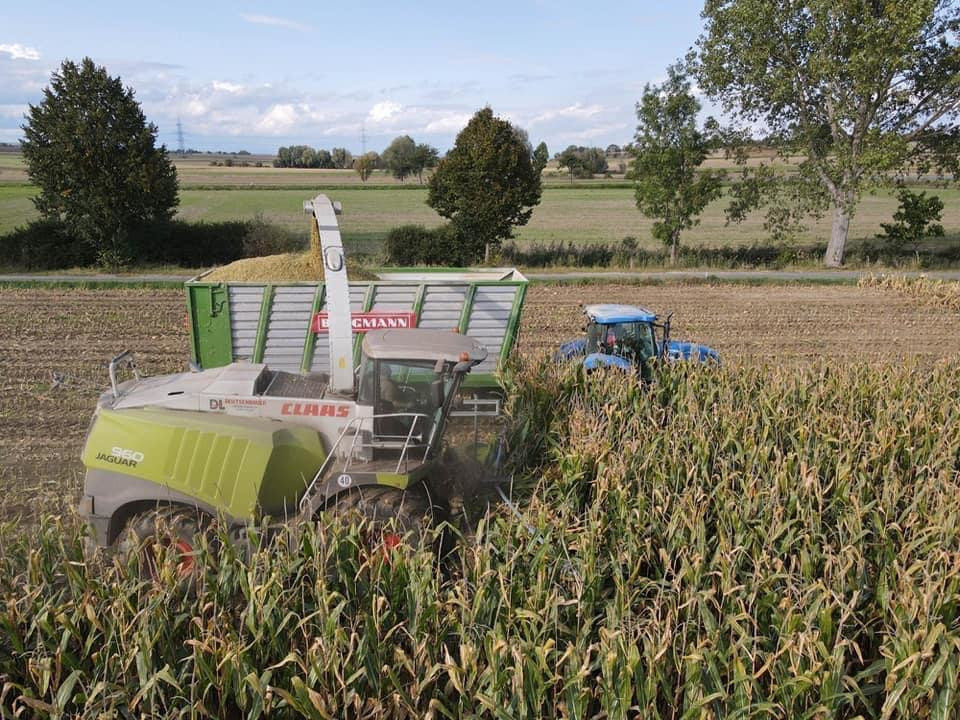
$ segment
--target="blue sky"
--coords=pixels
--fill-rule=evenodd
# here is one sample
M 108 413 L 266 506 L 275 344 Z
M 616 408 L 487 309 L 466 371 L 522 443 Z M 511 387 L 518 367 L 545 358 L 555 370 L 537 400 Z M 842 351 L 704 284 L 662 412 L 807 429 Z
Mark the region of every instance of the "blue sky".
M 161 141 L 175 150 L 177 117 L 181 118 L 187 146 L 203 150 L 241 150 L 273 153 L 279 145 L 342 146 L 359 153 L 364 129 L 367 149 L 380 151 L 400 133 L 446 150 L 472 113 L 484 105 L 527 130 L 534 144 L 544 139 L 553 153 L 570 144 L 599 145 L 628 143 L 635 129 L 634 107 L 645 83 L 663 80 L 666 66 L 684 54 L 700 33 L 702 0 L 663 2 L 554 2 L 548 0 L 472 3 L 183 2 L 139 3 L 107 1 L 93 2 L 5 2 L 0 10 L 0 141 L 16 141 L 27 104 L 39 102 L 51 72 L 64 60 L 89 56 L 134 89 L 149 120 L 158 126 Z

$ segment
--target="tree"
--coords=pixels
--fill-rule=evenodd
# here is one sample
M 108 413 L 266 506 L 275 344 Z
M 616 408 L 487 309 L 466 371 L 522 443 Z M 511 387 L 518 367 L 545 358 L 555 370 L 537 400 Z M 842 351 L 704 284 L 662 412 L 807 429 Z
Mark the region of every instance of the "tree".
M 439 160 L 439 154 L 437 149 L 427 144 L 417 144 L 414 150 L 412 161 L 412 171 L 418 175 L 419 184 L 423 185 L 423 172 L 427 169 L 436 167 Z
M 331 150 L 331 159 L 333 167 L 340 169 L 346 169 L 352 167 L 353 163 L 353 156 L 348 149 L 336 147 Z
M 353 166 L 355 170 L 360 176 L 361 182 L 366 182 L 374 170 L 378 167 L 379 161 L 379 157 L 377 153 L 371 151 L 355 159 Z
M 773 0 L 707 0 L 703 13 L 707 25 L 699 41 L 699 85 L 731 115 L 751 125 L 764 122 L 781 156 L 803 155 L 794 180 L 802 186 L 792 193 L 809 210 L 832 207 L 833 223 L 824 263 L 832 267 L 842 264 L 851 218 L 864 189 L 891 182 L 891 175 L 913 166 L 924 172 L 934 166 L 957 173 L 960 138 L 955 122 L 960 99 L 958 36 L 960 29 L 960 8 L 955 0 L 810 0 L 806 2 L 777 2 Z
M 945 233 L 943 226 L 939 224 L 944 206 L 942 201 L 936 196 L 927 197 L 925 192 L 915 193 L 906 188 L 901 188 L 898 194 L 900 206 L 893 216 L 894 223 L 881 223 L 884 233 L 876 237 L 886 240 L 891 249 L 899 250 L 906 242 L 918 243 L 926 238 L 943 237 Z
M 382 155 L 383 162 L 394 177 L 402 181 L 408 176 L 415 172 L 416 164 L 415 158 L 416 152 L 416 144 L 410 136 L 401 136 L 394 139 Z
M 477 112 L 457 136 L 454 146 L 439 163 L 429 182 L 427 203 L 443 217 L 449 218 L 458 238 L 465 246 L 464 256 L 478 260 L 504 239 L 512 237 L 512 227 L 527 223 L 541 196 L 540 176 L 535 168 L 529 143 L 524 142 L 509 122 L 495 116 L 487 106 Z
M 335 167 L 331 153 L 324 149 L 317 149 L 314 153 L 314 159 L 312 164 L 306 166 L 324 169 L 330 169 Z
M 668 78 L 661 86 L 646 85 L 641 100 L 637 105 L 638 126 L 633 150 L 634 158 L 633 173 L 637 206 L 646 217 L 656 218 L 652 234 L 670 248 L 670 264 L 676 264 L 681 232 L 699 223 L 698 216 L 709 202 L 720 196 L 722 176 L 718 173 L 697 171 L 710 150 L 710 138 L 698 128 L 697 117 L 702 106 L 690 92 L 691 85 L 680 65 L 668 67 Z
M 608 168 L 605 154 L 602 149 L 570 145 L 557 157 L 559 167 L 567 168 L 572 183 L 573 178 L 588 179 L 597 173 L 605 173 Z
M 179 200 L 176 171 L 163 146 L 156 147 L 157 127 L 147 122 L 131 88 L 124 88 L 119 77 L 109 77 L 105 68 L 97 66 L 87 57 L 79 65 L 67 60 L 54 72 L 41 104 L 29 106 L 22 147 L 30 180 L 41 190 L 34 203 L 44 219 L 59 220 L 95 250 L 101 264 L 117 267 L 135 258 L 136 227 L 170 220 Z
M 549 151 L 545 142 L 541 141 L 533 152 L 533 158 L 534 168 L 538 175 L 543 171 L 549 159 Z

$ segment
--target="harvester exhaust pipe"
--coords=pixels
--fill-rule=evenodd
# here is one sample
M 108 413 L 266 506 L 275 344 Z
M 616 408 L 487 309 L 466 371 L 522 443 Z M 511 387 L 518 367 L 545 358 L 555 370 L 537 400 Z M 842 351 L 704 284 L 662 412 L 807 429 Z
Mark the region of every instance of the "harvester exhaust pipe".
M 319 239 L 320 258 L 324 266 L 326 304 L 330 361 L 330 387 L 333 392 L 350 395 L 354 390 L 353 351 L 349 286 L 341 237 L 336 216 L 341 213 L 341 204 L 330 200 L 326 195 L 321 194 L 310 200 L 304 202 L 304 212 L 312 215 L 316 232 Z

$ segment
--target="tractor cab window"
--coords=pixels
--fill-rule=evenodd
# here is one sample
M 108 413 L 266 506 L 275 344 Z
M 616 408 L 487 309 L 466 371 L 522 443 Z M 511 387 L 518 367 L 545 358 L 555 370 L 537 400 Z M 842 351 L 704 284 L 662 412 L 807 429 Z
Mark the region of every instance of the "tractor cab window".
M 589 323 L 587 330 L 587 353 L 597 353 L 612 354 L 642 362 L 656 356 L 656 346 L 652 326 L 648 323 L 638 322 L 605 324 Z

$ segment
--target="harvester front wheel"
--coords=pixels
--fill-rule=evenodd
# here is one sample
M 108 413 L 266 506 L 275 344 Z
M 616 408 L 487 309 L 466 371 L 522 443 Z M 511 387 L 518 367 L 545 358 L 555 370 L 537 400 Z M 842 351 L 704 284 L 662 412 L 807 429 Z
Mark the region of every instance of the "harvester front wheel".
M 203 516 L 195 510 L 181 507 L 159 507 L 131 517 L 116 541 L 116 546 L 121 558 L 127 559 L 132 555 L 136 555 L 138 571 L 142 580 L 159 580 L 163 561 L 173 562 L 178 582 L 189 585 L 197 572 L 196 557 L 200 537 L 206 525 L 203 521 Z
M 403 490 L 378 486 L 354 488 L 336 497 L 324 512 L 327 517 L 331 515 L 345 519 L 360 518 L 368 521 L 371 534 L 371 544 L 389 550 L 401 543 L 406 536 L 414 543 L 419 542 L 425 531 L 433 522 L 434 508 L 425 490 L 418 488 Z

